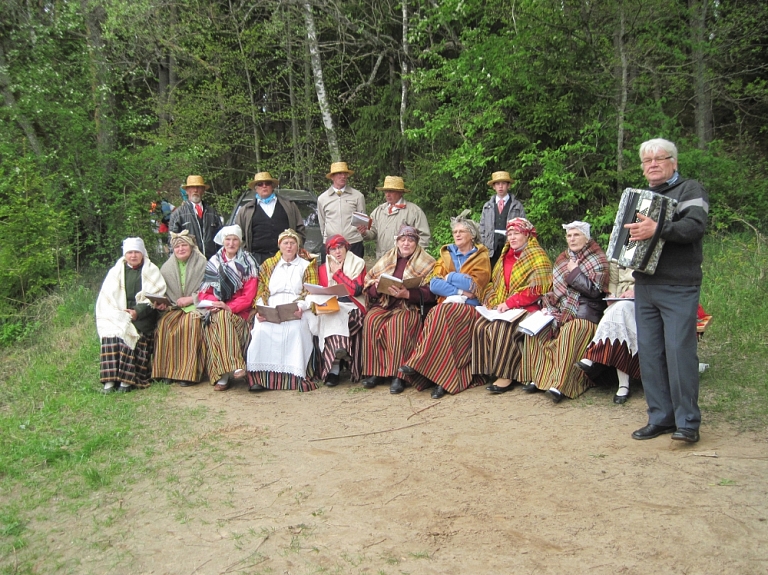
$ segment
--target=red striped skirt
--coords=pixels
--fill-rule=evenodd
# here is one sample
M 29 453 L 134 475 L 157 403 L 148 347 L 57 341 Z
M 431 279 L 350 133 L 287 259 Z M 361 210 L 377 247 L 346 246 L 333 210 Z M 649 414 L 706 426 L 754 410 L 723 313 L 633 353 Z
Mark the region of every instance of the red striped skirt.
M 249 343 L 250 335 L 247 322 L 238 315 L 224 310 L 210 313 L 210 322 L 203 327 L 204 354 L 205 366 L 211 384 L 215 384 L 223 375 L 246 367 L 244 355 Z
M 583 319 L 575 319 L 561 326 L 557 337 L 551 338 L 551 329 L 545 329 L 535 337 L 526 336 L 523 341 L 522 360 L 518 378 L 522 382 L 533 381 L 539 389 L 546 390 L 554 387 L 569 398 L 577 397 L 593 385 L 582 370 L 574 365 L 584 354 L 597 326 L 593 323 Z
M 200 382 L 204 369 L 203 330 L 201 318 L 195 313 L 187 313 L 178 309 L 165 312 L 158 323 L 155 335 L 155 350 L 152 368 L 152 379 L 167 379 L 194 382 Z
M 154 336 L 141 334 L 135 348 L 131 349 L 121 338 L 115 337 L 101 338 L 100 365 L 100 383 L 116 382 L 128 386 L 143 388 L 150 387 L 151 361 L 154 345 Z
M 602 341 L 591 343 L 584 357 L 596 363 L 613 367 L 628 374 L 630 378 L 637 379 L 641 379 L 639 360 L 639 355 L 631 355 L 626 343 L 615 340 L 612 342 Z
M 526 314 L 519 318 L 512 322 L 508 322 L 500 320 L 492 321 L 479 317 L 474 326 L 472 337 L 472 374 L 494 375 L 501 378 L 516 379 L 522 357 L 522 343 L 525 336 L 516 329 Z
M 399 368 L 411 353 L 421 330 L 422 323 L 419 311 L 401 305 L 391 309 L 385 309 L 381 307 L 372 307 L 365 316 L 363 326 L 363 340 L 365 344 L 361 350 L 362 360 L 362 374 L 369 376 L 392 377 L 396 376 Z
M 472 375 L 472 355 L 471 351 L 473 327 L 479 315 L 471 304 L 444 303 L 436 306 L 428 314 L 415 349 L 404 363 L 416 370 L 419 374 L 412 376 L 404 376 L 419 390 L 427 389 L 432 381 L 453 395 L 468 388 L 482 383 L 482 377 Z
M 248 380 L 249 386 L 257 383 L 270 390 L 297 390 L 301 392 L 311 391 L 317 389 L 319 385 L 311 379 L 311 370 L 308 366 L 306 377 L 303 378 L 289 373 L 268 371 L 248 372 Z

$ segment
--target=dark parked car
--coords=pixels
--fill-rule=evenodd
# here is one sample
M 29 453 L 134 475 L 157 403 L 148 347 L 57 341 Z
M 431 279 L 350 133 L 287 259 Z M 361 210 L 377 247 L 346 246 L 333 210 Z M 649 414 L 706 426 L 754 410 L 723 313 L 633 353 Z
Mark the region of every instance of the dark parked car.
M 304 220 L 306 239 L 304 247 L 309 252 L 313 254 L 320 254 L 323 246 L 323 242 L 318 220 L 317 209 L 317 197 L 313 192 L 304 190 L 288 189 L 275 189 L 277 194 L 285 199 L 293 201 L 297 206 Z M 240 208 L 254 197 L 254 192 L 249 189 L 241 194 L 227 222 L 228 225 L 233 224 Z

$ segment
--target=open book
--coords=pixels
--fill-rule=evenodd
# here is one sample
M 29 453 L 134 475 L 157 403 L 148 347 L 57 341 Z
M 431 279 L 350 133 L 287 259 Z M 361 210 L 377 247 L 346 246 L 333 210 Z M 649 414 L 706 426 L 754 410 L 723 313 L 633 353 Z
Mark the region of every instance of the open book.
M 363 226 L 370 230 L 372 218 L 365 213 L 357 211 L 353 213 L 351 222 L 353 227 Z
M 155 294 L 145 293 L 145 297 L 155 306 L 159 305 L 164 304 L 170 307 L 170 306 L 174 305 L 166 296 L 162 295 Z
M 388 290 L 389 286 L 404 287 L 407 289 L 413 289 L 418 288 L 421 284 L 422 278 L 418 277 L 411 278 L 404 280 L 388 274 L 381 274 L 379 280 L 377 290 L 379 294 L 388 294 Z
M 333 286 L 325 287 L 316 284 L 304 283 L 304 287 L 310 295 L 332 295 L 344 297 L 349 295 L 349 294 L 345 286 L 341 284 L 337 284 Z
M 530 336 L 533 336 L 541 332 L 543 328 L 550 324 L 555 319 L 554 316 L 546 314 L 541 311 L 538 311 L 530 315 L 519 324 L 518 331 Z
M 274 307 L 262 305 L 256 305 L 257 312 L 269 322 L 277 324 L 298 319 L 293 313 L 299 309 L 297 302 L 288 302 L 290 303 L 281 304 Z
M 500 320 L 510 322 L 514 321 L 526 313 L 526 309 L 516 308 L 510 309 L 502 313 L 494 309 L 490 309 L 484 306 L 479 306 L 475 308 L 478 313 L 490 321 Z

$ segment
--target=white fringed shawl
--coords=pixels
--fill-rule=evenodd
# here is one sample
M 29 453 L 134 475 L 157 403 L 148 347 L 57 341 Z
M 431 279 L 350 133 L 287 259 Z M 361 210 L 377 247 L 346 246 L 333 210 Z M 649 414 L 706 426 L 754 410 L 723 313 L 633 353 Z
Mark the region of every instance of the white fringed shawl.
M 125 310 L 127 306 L 127 300 L 125 290 L 125 260 L 122 256 L 109 271 L 105 279 L 97 299 L 95 311 L 97 331 L 100 338 L 117 337 L 123 340 L 133 350 L 139 339 L 140 335 L 133 324 L 130 316 Z M 142 269 L 142 290 L 136 294 L 136 302 L 149 304 L 149 300 L 145 297 L 144 293 L 165 295 L 166 285 L 158 267 L 145 257 Z

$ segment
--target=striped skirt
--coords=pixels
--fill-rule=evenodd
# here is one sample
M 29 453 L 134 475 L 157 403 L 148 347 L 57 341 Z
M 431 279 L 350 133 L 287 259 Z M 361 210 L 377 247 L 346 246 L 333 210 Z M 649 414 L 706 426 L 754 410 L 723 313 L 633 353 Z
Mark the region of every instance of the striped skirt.
M 492 322 L 480 316 L 474 326 L 472 337 L 472 365 L 471 370 L 473 374 L 492 375 L 502 378 L 513 379 L 517 378 L 522 356 L 522 343 L 525 336 L 516 329 L 526 314 L 512 322 L 498 320 Z
M 318 385 L 312 378 L 314 371 L 311 366 L 312 360 L 307 368 L 307 374 L 304 378 L 288 373 L 269 371 L 264 371 L 248 372 L 248 383 L 251 387 L 255 382 L 270 390 L 297 390 L 301 392 L 311 391 L 317 389 Z
M 352 359 L 349 366 L 351 382 L 358 382 L 361 377 L 361 351 L 363 327 L 363 316 L 359 308 L 349 312 L 348 321 L 349 337 L 338 335 L 329 336 L 325 338 L 323 352 L 319 355 L 318 377 L 324 379 L 332 367 L 333 363 L 336 359 L 335 352 L 340 349 L 346 351 Z
M 640 379 L 639 357 L 637 353 L 638 347 L 634 303 L 635 302 L 616 302 L 608 307 L 598 325 L 597 330 L 587 350 L 585 357 L 596 363 L 616 368 L 628 374 L 631 378 Z
M 203 327 L 204 356 L 205 366 L 211 384 L 215 384 L 223 375 L 239 369 L 245 369 L 246 365 L 244 354 L 249 344 L 250 334 L 247 323 L 243 318 L 225 310 L 210 313 L 209 320 Z
M 186 313 L 179 309 L 169 311 L 163 314 L 158 324 L 155 335 L 155 351 L 152 368 L 152 378 L 197 382 L 201 380 L 204 369 L 203 346 L 203 330 L 201 318 L 195 313 Z
M 428 314 L 415 349 L 404 363 L 416 370 L 419 374 L 412 376 L 404 376 L 419 390 L 426 389 L 432 381 L 453 395 L 473 386 L 480 385 L 483 381 L 482 376 L 472 375 L 472 337 L 473 327 L 479 315 L 471 304 L 444 303 L 436 306 Z
M 413 349 L 422 327 L 422 323 L 419 311 L 403 306 L 387 309 L 379 307 L 373 307 L 366 313 L 363 325 L 362 374 L 369 376 L 392 377 L 397 375 L 399 367 L 404 364 Z
M 583 319 L 576 319 L 562 325 L 556 338 L 551 338 L 551 329 L 546 329 L 534 337 L 526 336 L 523 341 L 522 360 L 518 377 L 521 382 L 533 381 L 539 389 L 546 390 L 554 387 L 569 398 L 576 398 L 592 385 L 582 370 L 574 365 L 584 354 L 596 328 L 595 324 Z
M 141 334 L 135 348 L 131 349 L 121 338 L 115 337 L 101 338 L 100 365 L 100 382 L 104 384 L 110 382 L 143 388 L 149 387 L 151 372 L 151 358 L 154 346 L 154 336 Z

